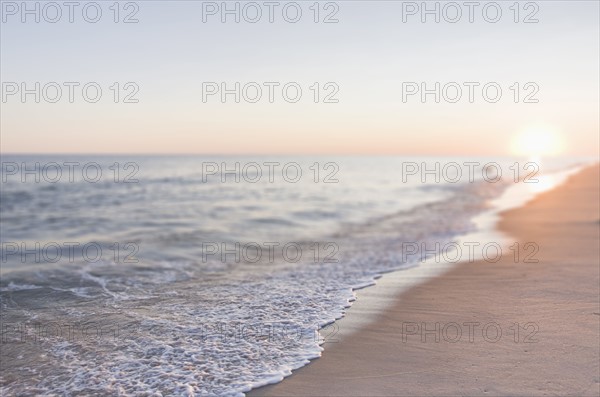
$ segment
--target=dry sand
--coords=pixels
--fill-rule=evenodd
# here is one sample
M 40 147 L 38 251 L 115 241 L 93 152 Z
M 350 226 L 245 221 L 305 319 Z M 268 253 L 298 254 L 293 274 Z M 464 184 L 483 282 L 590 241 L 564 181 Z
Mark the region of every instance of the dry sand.
M 484 262 L 462 263 L 440 276 L 427 281 L 395 297 L 393 303 L 370 323 L 338 343 L 327 344 L 324 355 L 280 383 L 253 390 L 249 396 L 350 396 L 499 395 L 557 395 L 600 396 L 600 167 L 593 166 L 573 176 L 559 188 L 540 195 L 523 207 L 503 213 L 498 228 L 522 244 L 533 242 L 539 246 L 538 263 L 524 263 L 524 255 L 533 250 L 523 251 L 517 263 L 512 255 L 504 254 L 497 263 Z M 431 330 L 439 323 L 439 331 L 421 335 L 423 324 Z M 457 343 L 457 329 L 459 325 L 462 335 Z M 521 326 L 515 337 L 515 322 Z M 498 327 L 503 335 L 496 337 Z

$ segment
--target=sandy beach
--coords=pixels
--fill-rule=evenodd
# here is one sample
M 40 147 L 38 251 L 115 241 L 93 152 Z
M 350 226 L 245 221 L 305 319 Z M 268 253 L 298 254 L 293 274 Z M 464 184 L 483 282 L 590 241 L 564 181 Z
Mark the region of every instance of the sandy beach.
M 327 344 L 322 357 L 302 368 L 280 383 L 253 390 L 250 396 L 328 396 L 519 395 L 561 395 L 596 396 L 600 394 L 600 289 L 599 242 L 600 218 L 599 211 L 600 167 L 595 165 L 573 176 L 562 186 L 540 195 L 523 207 L 503 213 L 497 228 L 520 244 L 519 261 L 512 255 L 505 255 L 497 262 L 482 261 L 460 264 L 443 274 L 395 296 L 392 304 L 367 325 L 338 343 Z M 527 243 L 535 243 L 540 249 L 533 257 L 538 263 L 523 260 L 533 250 Z

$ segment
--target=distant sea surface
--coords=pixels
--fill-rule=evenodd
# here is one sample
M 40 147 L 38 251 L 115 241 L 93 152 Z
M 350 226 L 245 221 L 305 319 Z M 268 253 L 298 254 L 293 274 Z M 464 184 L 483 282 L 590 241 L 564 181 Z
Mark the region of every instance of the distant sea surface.
M 252 388 L 277 381 L 321 354 L 323 342 L 335 337 L 335 327 L 318 330 L 341 316 L 355 297 L 354 288 L 369 285 L 382 273 L 418 265 L 423 255 L 406 255 L 407 244 L 436 248 L 476 230 L 473 218 L 487 209 L 514 182 L 511 167 L 517 161 L 521 178 L 531 174 L 524 159 L 463 158 L 337 157 L 70 156 L 2 155 L 2 181 L 0 194 L 2 350 L 0 385 L 3 395 L 241 395 Z M 564 159 L 544 163 L 543 172 L 549 173 L 579 166 L 585 159 Z M 482 166 L 491 163 L 500 164 L 503 174 L 500 181 L 484 180 Z M 465 162 L 478 162 L 470 180 Z M 456 168 L 447 164 L 458 163 L 463 177 L 456 179 Z M 423 175 L 423 164 L 431 173 Z

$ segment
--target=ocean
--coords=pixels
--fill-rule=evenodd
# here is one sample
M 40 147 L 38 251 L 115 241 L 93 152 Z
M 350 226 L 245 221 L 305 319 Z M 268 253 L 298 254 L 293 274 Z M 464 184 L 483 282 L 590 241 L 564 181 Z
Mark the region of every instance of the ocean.
M 587 159 L 567 159 L 539 162 L 514 158 L 303 157 L 95 155 L 2 155 L 2 188 L 0 192 L 2 354 L 1 392 L 13 395 L 198 395 L 239 396 L 255 387 L 276 382 L 323 353 L 323 344 L 335 341 L 335 328 L 327 327 L 342 316 L 356 298 L 357 289 L 373 284 L 384 273 L 427 264 L 423 262 L 463 236 L 482 231 L 475 219 L 482 214 L 511 205 L 501 199 L 511 189 L 520 191 L 517 202 L 532 198 L 547 177 L 583 166 Z

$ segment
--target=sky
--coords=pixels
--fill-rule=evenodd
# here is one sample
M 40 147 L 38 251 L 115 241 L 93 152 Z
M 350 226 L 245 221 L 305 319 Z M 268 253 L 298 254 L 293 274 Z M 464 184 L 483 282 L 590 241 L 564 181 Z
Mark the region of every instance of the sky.
M 39 23 L 34 13 L 23 13 L 22 2 L 1 1 L 2 21 L 0 28 L 0 71 L 2 83 L 0 151 L 4 153 L 167 153 L 252 154 L 485 155 L 509 155 L 531 149 L 531 135 L 553 154 L 597 157 L 600 143 L 599 56 L 599 1 L 590 1 L 484 2 L 472 10 L 472 23 L 465 2 L 426 2 L 430 10 L 439 7 L 439 23 L 433 14 L 423 14 L 422 2 L 382 1 L 279 1 L 272 9 L 273 23 L 269 21 L 269 6 L 264 2 L 139 1 L 131 2 L 78 2 L 69 21 L 69 9 L 60 2 L 26 2 L 30 10 L 39 9 Z M 239 82 L 239 104 L 233 92 L 221 97 L 222 88 L 233 91 Z M 223 8 L 233 9 L 239 7 L 239 23 L 233 14 L 222 14 Z M 439 83 L 439 103 L 435 102 L 435 83 Z M 23 89 L 35 92 L 22 97 Z M 96 86 L 102 94 L 95 101 Z M 422 89 L 431 90 L 423 98 Z

